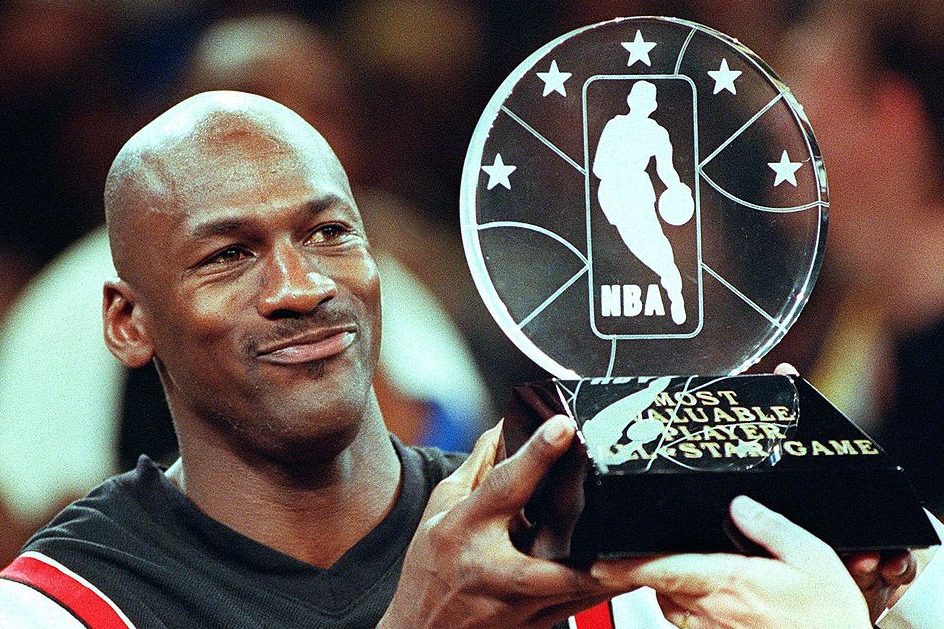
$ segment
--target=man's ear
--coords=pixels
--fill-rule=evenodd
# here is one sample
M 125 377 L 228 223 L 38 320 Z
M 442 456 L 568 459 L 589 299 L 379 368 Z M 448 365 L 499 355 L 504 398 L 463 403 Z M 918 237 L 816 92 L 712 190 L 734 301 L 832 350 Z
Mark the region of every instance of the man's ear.
M 109 350 L 127 367 L 134 368 L 146 365 L 154 356 L 154 349 L 144 321 L 143 312 L 133 290 L 123 279 L 105 281 L 103 292 L 104 341 Z

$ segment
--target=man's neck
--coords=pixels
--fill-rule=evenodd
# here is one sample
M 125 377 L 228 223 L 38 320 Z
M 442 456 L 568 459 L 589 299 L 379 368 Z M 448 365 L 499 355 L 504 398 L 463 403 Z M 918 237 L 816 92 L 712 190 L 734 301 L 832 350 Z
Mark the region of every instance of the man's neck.
M 329 459 L 301 467 L 297 465 L 287 466 L 256 454 L 235 451 L 225 439 L 202 435 L 188 443 L 181 437 L 181 459 L 168 470 L 168 477 L 206 514 L 244 535 L 292 557 L 319 567 L 329 567 L 381 522 L 392 508 L 400 489 L 401 465 L 378 410 L 369 414 L 349 446 Z

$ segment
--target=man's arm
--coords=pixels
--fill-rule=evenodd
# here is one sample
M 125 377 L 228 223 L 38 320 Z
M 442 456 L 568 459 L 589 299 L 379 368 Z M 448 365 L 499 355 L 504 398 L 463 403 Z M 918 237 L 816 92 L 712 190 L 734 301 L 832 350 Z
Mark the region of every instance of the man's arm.
M 866 601 L 841 560 L 828 545 L 792 522 L 747 497 L 741 496 L 733 501 L 730 511 L 733 521 L 748 538 L 766 549 L 772 558 L 750 557 L 731 554 L 682 554 L 639 560 L 630 560 L 599 567 L 598 571 L 625 571 L 625 576 L 652 587 L 659 593 L 660 603 L 668 620 L 679 626 L 695 629 L 714 627 L 744 628 L 765 627 L 816 629 L 867 629 L 872 626 Z
M 445 627 L 456 629 L 463 627 L 551 627 L 579 611 L 634 587 L 625 574 L 616 571 L 598 577 L 592 570 L 579 570 L 551 561 L 534 558 L 518 550 L 511 541 L 517 529 L 523 525 L 521 511 L 547 470 L 569 447 L 576 431 L 572 419 L 557 415 L 546 422 L 514 456 L 492 467 L 500 439 L 500 426 L 483 434 L 466 463 L 435 489 L 418 530 L 407 552 L 399 585 L 392 602 L 378 627 L 382 629 Z

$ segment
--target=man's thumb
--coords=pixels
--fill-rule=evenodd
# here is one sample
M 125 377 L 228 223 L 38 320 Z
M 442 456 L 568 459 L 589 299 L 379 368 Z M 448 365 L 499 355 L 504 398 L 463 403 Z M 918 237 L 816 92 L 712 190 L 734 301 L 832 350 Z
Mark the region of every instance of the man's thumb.
M 436 514 L 451 510 L 454 506 L 466 498 L 479 484 L 495 464 L 496 455 L 502 440 L 503 420 L 500 420 L 494 427 L 486 431 L 480 436 L 468 458 L 449 476 L 439 483 L 432 493 L 423 516 L 423 521 Z

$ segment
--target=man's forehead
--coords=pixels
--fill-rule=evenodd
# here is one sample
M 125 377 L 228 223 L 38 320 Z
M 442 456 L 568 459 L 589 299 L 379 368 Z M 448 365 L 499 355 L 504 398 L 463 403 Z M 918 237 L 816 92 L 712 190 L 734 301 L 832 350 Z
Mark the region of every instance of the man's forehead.
M 268 202 L 305 204 L 331 195 L 351 200 L 346 174 L 324 138 L 296 113 L 270 99 L 239 92 L 206 92 L 183 101 L 154 120 L 129 140 L 116 157 L 106 184 L 105 204 L 113 239 L 113 250 L 118 264 L 125 243 L 129 242 L 123 232 L 142 220 L 151 223 L 156 214 L 175 223 L 211 207 L 263 207 Z

